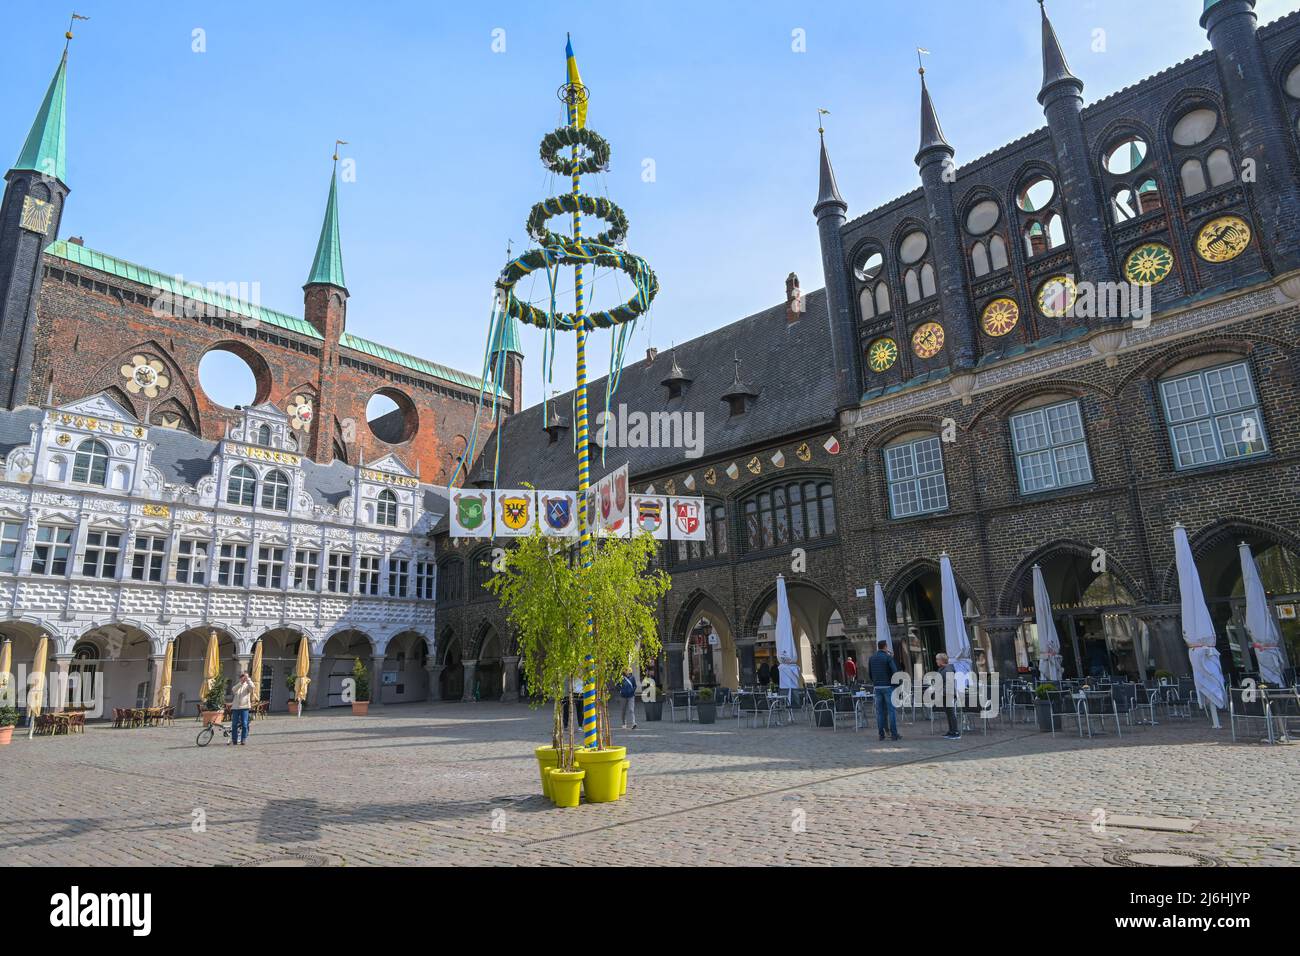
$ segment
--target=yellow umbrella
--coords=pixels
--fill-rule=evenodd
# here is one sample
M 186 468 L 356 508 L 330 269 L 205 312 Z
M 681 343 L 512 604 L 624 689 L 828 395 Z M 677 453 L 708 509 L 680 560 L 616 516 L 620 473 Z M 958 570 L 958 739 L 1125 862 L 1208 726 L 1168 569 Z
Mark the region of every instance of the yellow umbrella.
M 38 643 L 36 654 L 33 661 L 31 675 L 29 681 L 29 690 L 27 702 L 27 709 L 29 724 L 29 740 L 33 736 L 35 720 L 41 715 L 45 685 L 46 671 L 48 659 L 48 637 L 43 636 Z
M 307 697 L 308 687 L 311 681 L 308 676 L 310 665 L 310 655 L 308 640 L 304 637 L 300 640 L 295 670 L 295 678 L 294 697 L 299 703 L 298 715 L 301 716 L 304 704 Z
M 260 699 L 261 678 L 263 667 L 263 644 L 260 639 L 255 646 L 249 671 L 252 682 L 252 698 L 255 703 Z
M 160 707 L 166 707 L 170 705 L 172 690 L 173 657 L 174 641 L 168 641 L 166 648 L 155 706 Z
M 6 637 L 0 647 L 0 704 L 4 704 L 7 698 L 11 681 L 12 661 L 12 641 Z
M 201 695 L 205 698 L 214 681 L 220 677 L 220 663 L 217 632 L 213 629 L 210 633 L 205 659 L 202 689 Z

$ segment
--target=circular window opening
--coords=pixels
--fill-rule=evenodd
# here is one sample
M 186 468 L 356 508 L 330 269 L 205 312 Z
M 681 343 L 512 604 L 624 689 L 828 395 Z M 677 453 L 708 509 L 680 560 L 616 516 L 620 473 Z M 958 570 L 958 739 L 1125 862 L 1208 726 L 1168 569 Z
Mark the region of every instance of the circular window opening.
M 385 388 L 375 392 L 368 401 L 366 413 L 368 426 L 374 436 L 385 443 L 398 444 L 408 441 L 414 436 L 418 428 L 418 417 L 414 405 L 406 395 L 394 389 Z
M 928 246 L 928 238 L 924 232 L 917 230 L 907 235 L 902 241 L 899 248 L 899 255 L 902 262 L 906 264 L 911 264 L 920 260 L 926 253 Z
M 246 357 L 227 348 L 214 348 L 205 353 L 199 362 L 199 380 L 201 388 L 210 400 L 226 408 L 246 407 L 257 404 L 260 399 L 257 371 Z
M 1122 140 L 1111 148 L 1107 154 L 1104 163 L 1108 172 L 1115 175 L 1124 175 L 1138 168 L 1146 158 L 1148 148 L 1146 142 L 1139 137 L 1133 136 Z
M 967 218 L 967 230 L 973 235 L 982 235 L 992 229 L 999 219 L 1000 211 L 997 203 L 991 200 L 985 200 L 976 204 L 969 212 Z
M 1181 117 L 1174 127 L 1171 136 L 1176 145 L 1186 147 L 1198 145 L 1206 140 L 1216 130 L 1218 121 L 1217 114 L 1214 110 L 1204 108 L 1191 111 Z
M 1041 176 L 1032 180 L 1021 189 L 1017 196 L 1017 204 L 1022 211 L 1033 212 L 1043 209 L 1053 198 L 1055 191 L 1054 183 L 1049 177 Z
M 883 255 L 878 251 L 867 250 L 859 254 L 854 267 L 855 275 L 859 281 L 869 281 L 875 279 L 880 273 L 883 268 Z
M 1290 70 L 1284 82 L 1284 89 L 1287 95 L 1293 98 L 1300 99 L 1300 64 Z

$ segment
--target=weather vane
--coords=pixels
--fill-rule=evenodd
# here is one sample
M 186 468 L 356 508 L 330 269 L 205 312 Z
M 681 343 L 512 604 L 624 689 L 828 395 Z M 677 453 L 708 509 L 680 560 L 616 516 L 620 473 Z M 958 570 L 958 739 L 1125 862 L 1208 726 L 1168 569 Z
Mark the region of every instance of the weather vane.
M 923 76 L 925 72 L 922 59 L 922 55 L 931 55 L 929 50 L 918 46 L 916 49 L 918 60 L 918 73 Z
M 819 134 L 825 133 L 822 123 L 822 116 L 826 115 L 830 115 L 830 111 L 823 108 L 817 108 L 818 118 L 818 130 Z
M 69 23 L 68 28 L 65 32 L 65 53 L 73 36 L 72 28 L 75 22 L 79 20 L 85 21 L 91 19 L 87 16 L 84 16 L 72 11 Z
M 336 139 L 333 152 L 332 160 L 336 162 L 339 160 L 338 147 L 342 145 L 349 145 L 348 141 L 344 141 L 340 139 Z

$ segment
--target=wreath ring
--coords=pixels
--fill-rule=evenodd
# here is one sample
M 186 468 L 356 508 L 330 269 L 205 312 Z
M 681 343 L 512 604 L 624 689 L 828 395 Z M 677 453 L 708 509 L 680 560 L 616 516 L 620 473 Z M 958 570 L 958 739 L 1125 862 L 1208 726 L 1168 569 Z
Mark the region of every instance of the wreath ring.
M 545 223 L 553 216 L 565 213 L 572 214 L 579 211 L 583 214 L 603 219 L 609 225 L 606 230 L 590 238 L 592 243 L 603 246 L 616 246 L 625 239 L 628 229 L 627 216 L 619 206 L 606 198 L 580 195 L 565 194 L 547 199 L 534 205 L 526 224 L 528 235 L 543 246 L 550 247 L 561 246 L 570 241 L 568 237 L 547 231 Z
M 606 168 L 610 159 L 610 146 L 604 138 L 588 128 L 566 127 L 558 128 L 544 136 L 540 148 L 541 161 L 550 171 L 560 174 L 571 174 L 575 171 L 572 157 L 561 157 L 560 153 L 563 149 L 576 146 L 586 147 L 587 155 L 578 159 L 576 172 L 583 174 L 594 173 Z
M 507 264 L 496 284 L 506 293 L 505 308 L 508 314 L 519 320 L 541 328 L 549 327 L 552 320 L 549 312 L 518 299 L 513 291 L 517 282 L 537 269 L 561 266 L 592 265 L 619 269 L 630 277 L 637 291 L 627 302 L 612 309 L 589 313 L 579 317 L 572 313 L 554 314 L 554 324 L 561 328 L 609 328 L 632 320 L 647 311 L 659 288 L 657 278 L 644 259 L 636 255 L 593 242 L 565 239 L 562 243 L 544 248 L 530 250 Z

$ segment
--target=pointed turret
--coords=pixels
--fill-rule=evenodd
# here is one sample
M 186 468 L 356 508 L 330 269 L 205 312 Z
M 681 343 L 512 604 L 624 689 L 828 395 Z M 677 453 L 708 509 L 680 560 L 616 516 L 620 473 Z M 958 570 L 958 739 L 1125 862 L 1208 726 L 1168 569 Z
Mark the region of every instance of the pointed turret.
M 923 156 L 932 150 L 944 151 L 950 156 L 955 155 L 955 151 L 945 138 L 924 78 L 924 69 L 919 70 L 921 78 L 921 127 L 920 144 L 915 161 L 920 164 Z
M 829 204 L 839 207 L 841 214 L 847 211 L 847 204 L 840 195 L 835 176 L 827 151 L 823 131 L 819 129 L 820 145 L 819 188 L 818 197 L 814 207 L 814 216 L 819 215 L 823 207 Z
M 337 197 L 337 168 L 331 175 L 327 206 L 310 275 L 306 285 L 321 284 L 346 289 L 342 260 Z
M 1043 80 L 1037 100 L 1042 104 L 1056 87 L 1063 84 L 1071 85 L 1081 95 L 1084 86 L 1081 80 L 1072 73 L 1051 22 L 1047 14 L 1043 0 L 1039 0 L 1040 4 L 1042 39 Z
M 846 221 L 847 204 L 840 195 L 824 139 L 824 130 L 819 123 L 820 152 L 819 167 L 819 194 L 813 210 L 817 222 L 823 265 L 829 327 L 830 361 L 836 377 L 836 394 L 837 408 L 842 409 L 857 406 L 862 393 L 858 357 L 858 332 L 852 304 L 851 288 L 845 263 L 841 231 Z
M 21 151 L 12 169 L 36 172 L 51 176 L 66 184 L 66 74 L 68 54 L 65 50 Z

